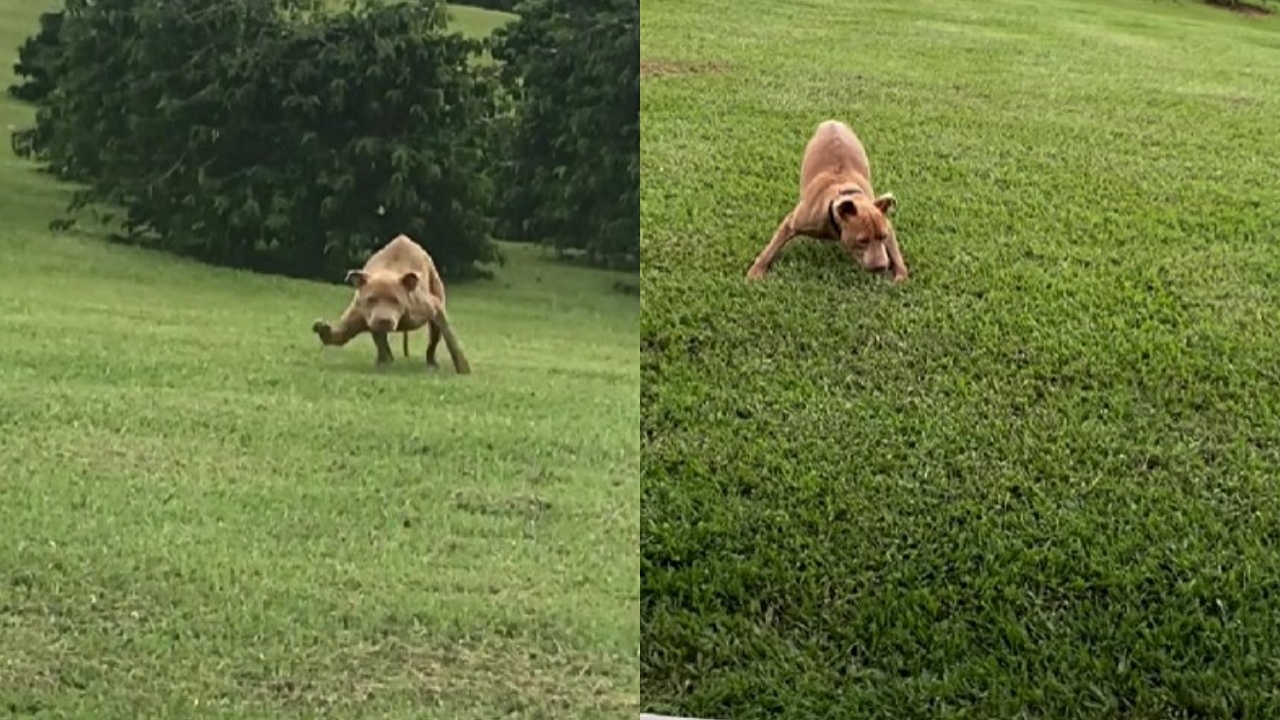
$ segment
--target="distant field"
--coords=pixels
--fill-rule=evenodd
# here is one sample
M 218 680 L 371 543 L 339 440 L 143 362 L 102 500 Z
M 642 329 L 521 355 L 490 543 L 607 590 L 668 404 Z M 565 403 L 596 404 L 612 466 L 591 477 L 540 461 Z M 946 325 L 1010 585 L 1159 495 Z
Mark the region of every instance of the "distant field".
M 483 37 L 490 35 L 493 31 L 509 22 L 516 17 L 512 14 L 461 5 L 449 5 L 448 10 L 451 22 L 451 26 L 470 36 Z
M 451 27 L 471 37 L 482 38 L 488 36 L 497 28 L 509 22 L 515 18 L 513 14 L 459 4 L 449 3 L 447 7 Z M 350 5 L 350 0 L 329 0 L 330 6 L 339 8 Z
M 492 31 L 514 19 L 515 15 L 498 11 L 458 4 L 449 3 L 447 7 L 451 27 L 471 37 L 482 38 L 488 36 Z M 351 6 L 350 0 L 329 0 L 326 7 L 339 8 Z
M 1280 616 L 1273 593 L 1280 584 L 1280 335 L 1280 145 L 1280 20 L 1247 17 L 1192 2 L 1129 0 L 869 0 L 854 4 L 827 0 L 645 0 L 642 11 L 642 710 L 728 719 L 919 718 L 1259 718 L 1280 716 Z M 766 281 L 744 283 L 748 266 L 796 200 L 799 157 L 816 123 L 832 116 L 851 123 L 869 147 L 877 192 L 893 191 L 901 202 L 897 225 L 913 278 L 900 288 L 856 269 L 837 248 L 802 238 L 785 250 Z
M 232 272 L 120 246 L 83 233 L 51 234 L 46 226 L 66 202 L 66 191 L 9 154 L 7 133 L 0 154 L 0 389 L 0 717 L 132 720 L 139 718 L 615 718 L 636 716 L 638 629 L 638 303 L 612 290 L 618 275 L 556 265 L 528 246 L 505 246 L 510 261 L 495 281 L 451 285 L 450 312 L 475 374 L 457 377 L 444 352 L 439 371 L 424 369 L 422 333 L 386 372 L 375 372 L 371 340 L 323 350 L 309 328 L 314 318 L 336 318 L 351 297 L 349 288 Z M 37 8 L 22 0 L 0 0 L 0 47 L 12 49 L 36 27 Z M 32 110 L 0 97 L 0 128 L 27 125 Z M 11 60 L 0 64 L 0 88 L 11 83 Z

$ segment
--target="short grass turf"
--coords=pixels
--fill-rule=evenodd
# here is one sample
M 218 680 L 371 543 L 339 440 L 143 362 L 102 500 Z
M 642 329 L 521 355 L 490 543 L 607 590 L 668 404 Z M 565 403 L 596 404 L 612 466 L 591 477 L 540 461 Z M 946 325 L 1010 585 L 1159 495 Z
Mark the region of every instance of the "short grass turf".
M 315 317 L 337 317 L 351 296 L 348 288 L 215 269 L 45 228 L 66 201 L 66 192 L 9 155 L 7 131 L 0 163 L 0 493 L 0 717 L 135 720 L 139 718 L 618 718 L 638 712 L 638 304 L 612 290 L 614 276 L 556 265 L 527 248 L 513 247 L 496 281 L 451 286 L 450 310 L 475 374 L 455 376 L 445 352 L 438 372 L 423 369 L 423 333 L 387 372 L 375 372 L 370 340 L 323 350 L 308 328 Z M 38 10 L 23 0 L 0 0 L 0 47 L 13 49 L 35 26 Z M 0 128 L 28 123 L 31 110 L 0 100 Z M 12 79 L 4 62 L 0 85 Z
M 642 11 L 642 710 L 741 720 L 764 718 L 1259 718 L 1280 716 L 1280 376 L 1280 248 L 1280 145 L 1280 24 L 1191 3 L 1132 0 L 864 0 L 645 0 Z M 913 278 L 897 288 L 858 269 L 836 248 L 798 239 L 759 285 L 743 282 L 747 268 L 796 199 L 800 153 L 817 122 L 832 117 L 850 122 L 869 147 L 877 192 L 894 191 L 901 202 L 896 223 Z

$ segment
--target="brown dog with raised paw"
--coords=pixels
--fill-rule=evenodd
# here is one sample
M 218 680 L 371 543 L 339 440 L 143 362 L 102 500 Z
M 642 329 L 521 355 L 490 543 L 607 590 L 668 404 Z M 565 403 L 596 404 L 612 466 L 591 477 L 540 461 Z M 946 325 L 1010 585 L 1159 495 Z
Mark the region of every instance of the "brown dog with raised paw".
M 452 329 L 445 310 L 445 289 L 433 260 L 419 244 L 402 233 L 371 256 L 362 269 L 348 271 L 345 280 L 356 288 L 354 298 L 334 327 L 324 320 L 316 320 L 312 328 L 324 345 L 341 346 L 364 332 L 371 333 L 377 350 L 376 364 L 381 366 L 392 361 L 394 357 L 388 339 L 390 332 L 404 332 L 404 352 L 408 355 L 408 333 L 426 326 L 430 332 L 425 361 L 428 367 L 437 367 L 436 354 L 438 343 L 443 338 L 457 373 L 470 373 L 469 364 Z
M 891 271 L 893 282 L 900 283 L 907 279 L 908 273 L 889 216 L 898 204 L 892 193 L 876 196 L 871 186 L 869 161 L 861 141 L 848 126 L 838 120 L 827 120 L 818 125 L 804 152 L 801 170 L 799 202 L 780 224 L 770 241 L 754 261 L 747 274 L 748 280 L 758 280 L 764 277 L 777 255 L 791 240 L 801 235 L 838 242 L 867 271 Z

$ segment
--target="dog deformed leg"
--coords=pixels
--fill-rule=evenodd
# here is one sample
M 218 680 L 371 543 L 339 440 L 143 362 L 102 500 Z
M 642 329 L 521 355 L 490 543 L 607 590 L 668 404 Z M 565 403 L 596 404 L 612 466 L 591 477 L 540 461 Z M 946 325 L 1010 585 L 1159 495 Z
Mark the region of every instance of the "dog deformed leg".
M 431 322 L 439 331 L 453 362 L 456 372 L 460 374 L 468 374 L 471 370 L 467 359 L 453 331 L 446 314 L 443 310 L 439 310 Z
M 313 324 L 312 329 L 319 337 L 323 345 L 334 346 L 343 346 L 352 339 L 367 330 L 365 321 L 354 301 L 346 310 L 339 320 L 336 327 L 332 327 L 325 320 L 316 320 Z

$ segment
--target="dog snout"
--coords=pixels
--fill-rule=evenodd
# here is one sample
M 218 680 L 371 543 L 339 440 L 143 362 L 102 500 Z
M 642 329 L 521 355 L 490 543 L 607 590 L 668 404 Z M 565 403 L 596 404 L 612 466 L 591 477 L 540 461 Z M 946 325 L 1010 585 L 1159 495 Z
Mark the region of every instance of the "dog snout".
M 876 272 L 882 271 L 888 268 L 889 262 L 884 253 L 878 253 L 871 251 L 863 252 L 862 261 L 862 265 L 867 271 Z
M 867 270 L 873 272 L 885 271 L 889 266 L 889 259 L 888 254 L 884 245 L 880 243 L 872 243 L 863 249 L 861 256 L 862 265 Z

